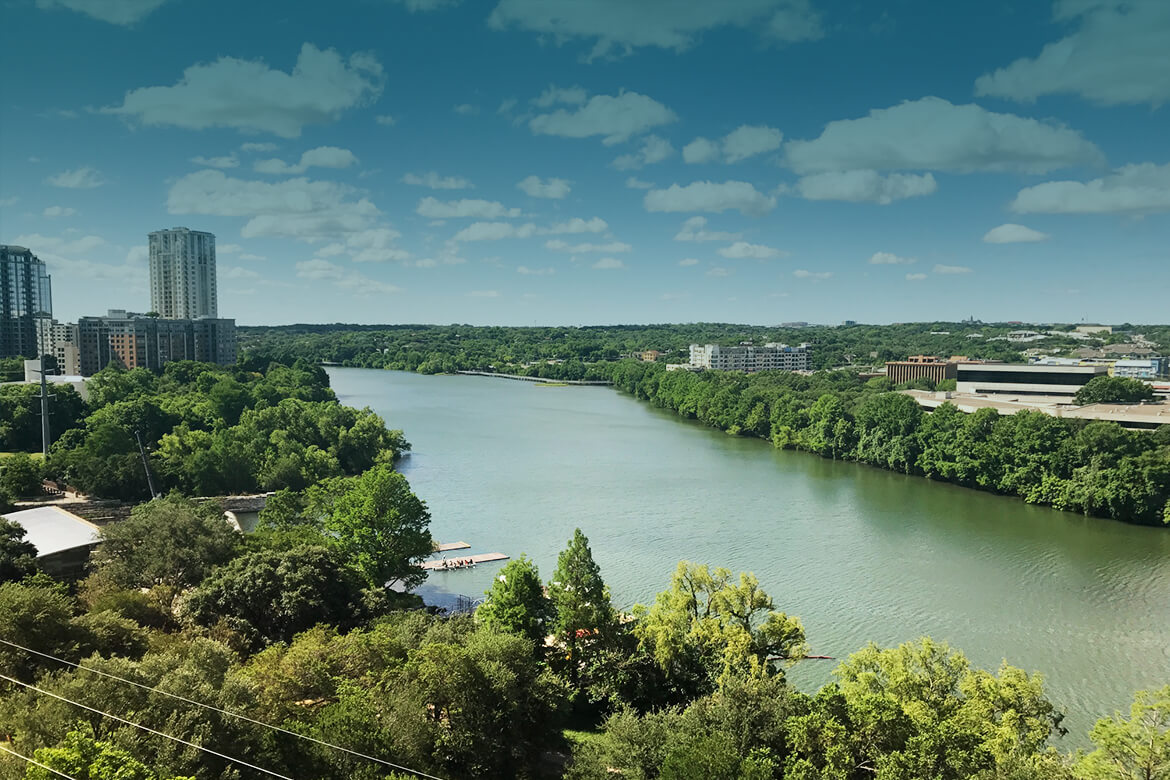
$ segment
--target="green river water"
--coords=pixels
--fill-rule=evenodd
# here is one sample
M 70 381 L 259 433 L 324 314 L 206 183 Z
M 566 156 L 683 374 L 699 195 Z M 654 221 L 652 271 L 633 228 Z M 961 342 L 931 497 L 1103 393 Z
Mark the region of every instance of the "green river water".
M 545 387 L 502 379 L 337 368 L 328 370 L 341 402 L 377 411 L 414 445 L 400 467 L 432 512 L 432 532 L 439 541 L 467 540 L 477 552 L 527 553 L 547 579 L 574 528 L 582 527 L 618 605 L 646 602 L 665 587 L 680 558 L 754 572 L 781 610 L 802 617 L 812 652 L 842 658 L 871 640 L 885 646 L 928 635 L 961 649 L 980 667 L 995 668 L 1003 661 L 1044 674 L 1050 698 L 1067 714 L 1065 748 L 1081 745 L 1095 718 L 1127 707 L 1134 690 L 1170 684 L 1170 530 L 1137 527 L 1030 506 L 1016 500 L 796 452 L 777 451 L 764 441 L 731 437 L 602 387 Z M 480 598 L 501 564 L 484 564 L 475 569 L 432 574 L 421 592 L 436 604 L 462 594 Z M 832 661 L 805 661 L 789 675 L 807 690 L 830 679 Z

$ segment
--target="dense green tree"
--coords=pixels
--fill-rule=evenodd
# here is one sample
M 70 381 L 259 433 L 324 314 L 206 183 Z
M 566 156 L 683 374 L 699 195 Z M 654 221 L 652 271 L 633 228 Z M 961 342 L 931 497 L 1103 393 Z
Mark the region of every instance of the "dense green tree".
M 1117 712 L 1114 717 L 1098 720 L 1089 736 L 1097 749 L 1078 759 L 1075 769 L 1076 777 L 1082 780 L 1165 780 L 1170 777 L 1170 684 L 1156 691 L 1137 691 L 1127 719 Z
M 566 650 L 565 662 L 570 681 L 575 685 L 579 681 L 582 649 L 592 647 L 599 643 L 615 621 L 615 614 L 611 603 L 609 590 L 602 579 L 599 567 L 593 559 L 587 538 L 578 527 L 566 548 L 559 554 L 557 567 L 548 586 L 549 596 L 555 608 L 553 627 L 559 642 Z
M 37 551 L 35 545 L 25 539 L 26 530 L 17 522 L 0 516 L 0 583 L 19 580 L 36 572 L 36 563 Z
M 713 689 L 716 677 L 720 675 L 779 672 L 781 662 L 801 659 L 806 652 L 804 631 L 798 619 L 775 611 L 773 600 L 760 586 L 754 575 L 741 573 L 737 582 L 728 569 L 714 569 L 684 561 L 680 563 L 673 576 L 668 590 L 661 592 L 650 609 L 640 608 L 635 632 L 653 652 L 659 664 L 669 672 L 693 675 L 696 665 L 704 671 L 706 679 L 698 682 L 707 690 Z
M 476 611 L 476 618 L 486 626 L 517 634 L 530 640 L 538 647 L 543 647 L 552 611 L 552 604 L 545 594 L 537 566 L 522 554 L 504 566 L 495 577 L 491 586 L 486 592 L 486 600 Z
M 427 575 L 420 564 L 435 548 L 429 529 L 430 515 L 425 504 L 411 490 L 404 476 L 385 465 L 377 465 L 357 477 L 328 484 L 322 489 L 333 494 L 333 500 L 325 506 L 323 524 L 331 545 L 374 587 L 400 585 L 410 589 L 423 581 Z
M 29 384 L 0 385 L 0 452 L 41 452 L 43 444 L 40 414 L 39 385 Z M 50 384 L 49 390 L 53 397 L 50 402 L 50 424 L 51 443 L 59 438 L 68 430 L 78 426 L 86 413 L 86 403 L 71 385 Z
M 7 582 L 0 585 L 0 638 L 7 638 L 40 652 L 74 659 L 78 646 L 78 634 L 72 622 L 75 606 L 63 587 L 42 575 L 22 582 Z M 43 659 L 15 648 L 0 645 L 0 672 L 27 680 L 46 664 Z M 59 668 L 49 661 L 50 668 Z
M 161 776 L 152 771 L 147 765 L 137 760 L 128 752 L 110 743 L 97 740 L 87 731 L 70 731 L 58 746 L 47 748 L 41 748 L 34 753 L 34 759 L 50 769 L 34 765 L 29 766 L 24 776 L 25 780 L 54 780 L 62 774 L 80 780 L 162 780 Z M 193 777 L 167 776 L 172 780 L 194 780 Z
M 166 612 L 171 612 L 174 598 L 182 591 L 198 585 L 214 567 L 226 562 L 236 555 L 242 543 L 241 535 L 228 524 L 219 508 L 208 503 L 198 505 L 179 497 L 171 496 L 136 506 L 127 520 L 105 526 L 100 531 L 101 540 L 92 557 L 93 579 L 125 589 L 150 589 Z
M 41 464 L 25 453 L 18 453 L 9 457 L 0 458 L 0 495 L 6 495 L 16 498 L 21 498 L 40 495 L 43 469 Z
M 1074 399 L 1077 404 L 1084 405 L 1098 403 L 1132 403 L 1153 398 L 1153 389 L 1151 385 L 1136 379 L 1122 377 L 1096 376 L 1077 391 Z
M 339 555 L 323 547 L 306 546 L 283 551 L 262 550 L 246 554 L 215 570 L 182 601 L 183 618 L 198 625 L 210 627 L 220 623 L 241 635 L 251 648 L 257 649 L 272 642 L 291 640 L 293 636 L 321 622 L 351 628 L 386 608 L 386 600 L 380 591 L 366 591 L 358 574 L 347 566 Z

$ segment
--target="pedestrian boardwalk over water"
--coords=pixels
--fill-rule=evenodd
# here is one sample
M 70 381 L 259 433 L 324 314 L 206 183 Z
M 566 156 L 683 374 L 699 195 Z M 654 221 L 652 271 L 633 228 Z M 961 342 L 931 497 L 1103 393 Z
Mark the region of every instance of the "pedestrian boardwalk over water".
M 462 375 L 481 376 L 508 379 L 538 383 L 577 385 L 607 386 L 612 383 L 607 380 L 580 380 L 556 379 L 490 372 L 461 370 L 455 373 Z
M 510 559 L 508 555 L 497 552 L 493 552 L 448 559 L 432 560 L 424 562 L 422 566 L 425 570 L 436 571 L 442 571 L 451 569 L 466 568 L 470 565 L 459 561 L 470 561 L 474 564 L 504 560 Z
M 458 542 L 442 543 L 438 544 L 436 551 L 439 552 L 444 552 L 462 549 L 470 549 L 471 545 L 463 541 L 456 541 Z

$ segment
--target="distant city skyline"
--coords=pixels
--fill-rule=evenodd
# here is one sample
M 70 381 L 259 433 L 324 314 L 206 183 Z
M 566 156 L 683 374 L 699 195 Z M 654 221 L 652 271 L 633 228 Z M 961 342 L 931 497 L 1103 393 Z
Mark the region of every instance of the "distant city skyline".
M 249 325 L 313 322 L 559 325 L 713 321 L 749 324 L 944 321 L 1153 323 L 1170 319 L 1170 57 L 1170 2 L 1069 0 L 1025 5 L 1006 1 L 966 8 L 917 0 L 883 6 L 824 0 L 725 0 L 717 5 L 617 0 L 341 0 L 329 7 L 299 2 L 242 5 L 221 0 L 36 0 L 6 7 L 5 143 L 0 148 L 0 243 L 29 247 L 53 274 L 54 316 L 63 321 L 116 308 L 144 311 L 151 307 L 148 234 L 177 225 L 216 235 L 218 314 Z

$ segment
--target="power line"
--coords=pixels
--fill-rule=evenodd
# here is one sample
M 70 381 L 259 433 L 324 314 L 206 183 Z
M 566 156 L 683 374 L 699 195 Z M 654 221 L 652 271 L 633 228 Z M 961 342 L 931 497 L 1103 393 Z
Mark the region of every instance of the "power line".
M 282 780 L 294 780 L 289 777 L 197 744 L 175 736 L 169 735 L 151 728 L 89 706 L 0 673 L 0 679 L 19 685 L 25 688 L 109 718 L 116 721 L 188 746 L 225 760 Z
M 0 643 L 85 671 L 134 686 L 153 693 L 180 701 L 301 739 L 398 770 L 410 773 L 428 780 L 444 780 L 436 776 L 319 739 L 255 719 L 243 714 L 233 712 L 176 694 L 171 693 L 91 667 L 70 661 L 0 638 Z
M 68 780 L 78 780 L 71 776 L 44 764 L 34 759 L 30 758 L 0 744 L 0 749 L 27 762 Z

